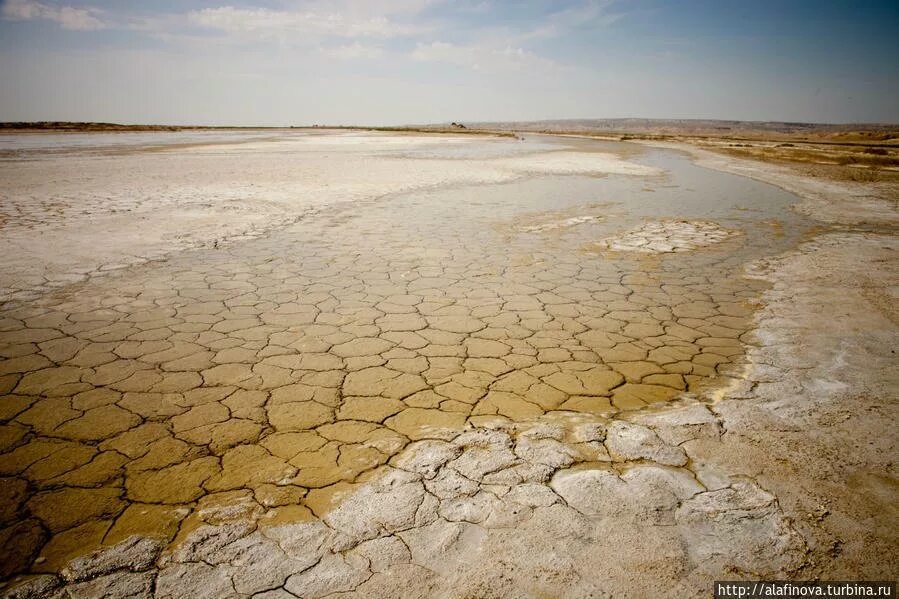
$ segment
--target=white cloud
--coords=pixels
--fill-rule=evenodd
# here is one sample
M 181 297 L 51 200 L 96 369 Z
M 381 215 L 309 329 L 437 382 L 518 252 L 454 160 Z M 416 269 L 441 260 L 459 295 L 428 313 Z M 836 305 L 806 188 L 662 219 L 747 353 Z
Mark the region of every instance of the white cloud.
M 408 16 L 416 15 L 429 6 L 436 4 L 443 0 L 313 0 L 305 5 L 310 12 L 337 12 L 344 14 L 358 16 L 372 16 L 383 15 L 397 16 L 401 15 Z
M 428 43 L 419 43 L 410 55 L 413 60 L 421 62 L 438 62 L 471 68 L 480 71 L 521 71 L 529 69 L 551 69 L 560 66 L 553 61 L 539 56 L 521 47 L 505 46 L 491 46 L 479 44 L 471 45 L 458 45 L 451 43 L 439 41 Z
M 614 0 L 588 0 L 587 2 L 558 11 L 548 16 L 544 23 L 531 31 L 524 34 L 520 39 L 541 38 L 553 38 L 563 36 L 574 29 L 598 26 L 602 27 L 611 25 L 622 17 L 623 13 L 614 13 L 609 10 Z
M 84 31 L 102 29 L 107 25 L 99 18 L 100 10 L 89 8 L 76 8 L 68 6 L 53 6 L 32 0 L 7 0 L 3 5 L 2 12 L 3 18 L 14 21 L 49 20 L 58 23 L 63 29 Z
M 340 12 L 310 12 L 275 10 L 260 8 L 247 9 L 225 6 L 188 12 L 188 17 L 191 22 L 202 27 L 219 30 L 228 33 L 240 33 L 261 36 L 273 36 L 289 34 L 301 34 L 321 36 L 388 38 L 409 35 L 419 32 L 420 28 L 394 22 L 382 16 L 365 16 L 358 18 L 351 18 Z
M 358 42 L 351 43 L 353 44 L 320 48 L 319 52 L 323 55 L 330 58 L 341 60 L 376 59 L 384 55 L 384 51 L 380 47 L 362 44 Z

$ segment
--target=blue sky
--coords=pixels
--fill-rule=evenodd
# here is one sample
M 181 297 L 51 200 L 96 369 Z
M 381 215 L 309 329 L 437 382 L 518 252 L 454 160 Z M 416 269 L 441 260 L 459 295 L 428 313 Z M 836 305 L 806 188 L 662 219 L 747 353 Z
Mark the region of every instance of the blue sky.
M 707 118 L 833 122 L 899 122 L 899 1 L 633 0 L 333 0 L 0 0 L 0 120 L 81 120 L 144 123 L 262 125 L 312 124 L 394 124 L 456 121 L 636 117 L 659 118 Z

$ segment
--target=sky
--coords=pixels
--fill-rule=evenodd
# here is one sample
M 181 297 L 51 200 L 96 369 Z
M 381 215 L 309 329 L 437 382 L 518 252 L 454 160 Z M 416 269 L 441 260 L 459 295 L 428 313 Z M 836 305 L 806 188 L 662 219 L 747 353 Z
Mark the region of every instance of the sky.
M 401 124 L 579 118 L 697 118 L 845 123 L 858 122 L 899 123 L 899 0 L 507 0 L 0 0 L 0 121 L 56 120 L 211 125 Z

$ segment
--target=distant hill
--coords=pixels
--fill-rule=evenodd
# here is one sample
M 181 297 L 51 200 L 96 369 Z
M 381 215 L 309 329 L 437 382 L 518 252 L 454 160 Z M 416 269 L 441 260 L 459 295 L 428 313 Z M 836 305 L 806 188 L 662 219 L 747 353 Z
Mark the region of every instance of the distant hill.
M 507 122 L 477 122 L 465 123 L 468 128 L 556 133 L 581 133 L 620 136 L 632 135 L 647 136 L 700 136 L 740 138 L 797 139 L 870 142 L 899 139 L 899 124 L 828 124 L 768 121 L 764 122 L 728 120 L 619 118 L 615 119 L 569 119 Z
M 96 122 L 71 122 L 49 121 L 39 121 L 37 122 L 0 122 L 0 130 L 40 130 L 63 131 L 178 131 L 185 127 L 162 125 L 133 125 Z
M 638 137 L 643 138 L 689 137 L 740 140 L 804 141 L 815 143 L 842 143 L 875 145 L 899 143 L 899 124 L 831 124 L 767 121 L 759 122 L 751 121 L 697 119 L 663 119 L 620 118 L 616 119 L 565 119 L 530 121 L 448 123 L 386 127 L 358 125 L 331 125 L 267 127 L 197 126 L 46 121 L 32 122 L 0 122 L 0 131 L 60 131 L 83 132 L 214 130 L 293 129 L 357 129 L 400 132 L 481 133 L 486 131 L 503 132 L 529 132 L 585 134 L 618 138 Z

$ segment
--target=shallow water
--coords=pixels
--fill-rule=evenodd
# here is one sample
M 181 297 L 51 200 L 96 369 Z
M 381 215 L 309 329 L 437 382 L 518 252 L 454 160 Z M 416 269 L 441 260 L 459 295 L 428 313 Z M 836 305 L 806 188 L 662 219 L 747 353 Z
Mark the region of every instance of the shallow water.
M 149 132 L 89 133 L 33 133 L 8 135 L 0 135 L 0 155 L 4 158 L 33 158 L 50 157 L 63 153 L 97 154 L 114 150 L 139 149 L 149 146 L 160 147 L 184 144 L 240 142 L 274 137 L 272 133 L 264 131 L 178 131 L 170 132 Z
M 532 139 L 511 145 L 507 139 L 482 139 L 475 145 L 465 138 L 449 137 L 445 139 L 422 136 L 377 136 L 366 132 L 348 131 L 342 132 L 280 129 L 252 130 L 196 130 L 182 131 L 66 133 L 24 133 L 0 135 L 0 159 L 36 159 L 57 157 L 61 155 L 96 155 L 170 148 L 181 146 L 199 146 L 215 152 L 247 152 L 247 146 L 234 149 L 229 146 L 264 142 L 269 150 L 272 143 L 293 144 L 292 150 L 297 150 L 297 143 L 313 148 L 329 147 L 353 151 L 388 150 L 398 157 L 410 156 L 417 159 L 436 158 L 490 158 L 525 152 L 533 152 L 557 147 L 555 143 Z
M 744 340 L 763 284 L 742 275 L 747 262 L 792 248 L 810 224 L 788 208 L 795 196 L 759 182 L 695 167 L 680 153 L 623 144 L 537 138 L 518 147 L 620 152 L 636 162 L 665 170 L 658 176 L 532 176 L 509 183 L 447 187 L 325 207 L 302 221 L 259 238 L 212 249 L 197 249 L 48 294 L 37 302 L 8 304 L 0 314 L 2 412 L 0 469 L 7 563 L 31 565 L 35 571 L 54 571 L 76 554 L 141 533 L 173 539 L 202 521 L 202 505 L 228 502 L 231 493 L 249 489 L 273 522 L 321 516 L 329 497 L 382 465 L 414 439 L 451 437 L 466 425 L 505 421 L 529 422 L 548 413 L 574 412 L 598 419 L 721 386 L 741 367 Z M 724 241 L 683 253 L 609 252 L 601 242 L 647 222 L 707 220 L 732 233 Z M 427 145 L 421 155 L 454 153 Z
M 648 178 L 621 176 L 590 177 L 576 175 L 536 177 L 510 183 L 471 186 L 398 196 L 367 212 L 364 218 L 388 219 L 403 215 L 391 226 L 401 228 L 405 237 L 439 243 L 460 244 L 460 236 L 488 245 L 496 242 L 494 230 L 482 226 L 488 223 L 499 225 L 517 218 L 564 212 L 570 218 L 581 216 L 601 217 L 589 223 L 566 229 L 565 240 L 555 239 L 552 244 L 567 243 L 570 250 L 649 219 L 712 220 L 727 228 L 752 229 L 738 254 L 740 259 L 752 259 L 792 247 L 808 227 L 808 222 L 789 208 L 796 196 L 770 185 L 694 166 L 686 155 L 666 150 L 649 150 L 633 161 L 665 170 L 665 176 Z M 523 251 L 539 249 L 546 239 L 521 239 Z M 771 231 L 775 220 L 783 231 Z

